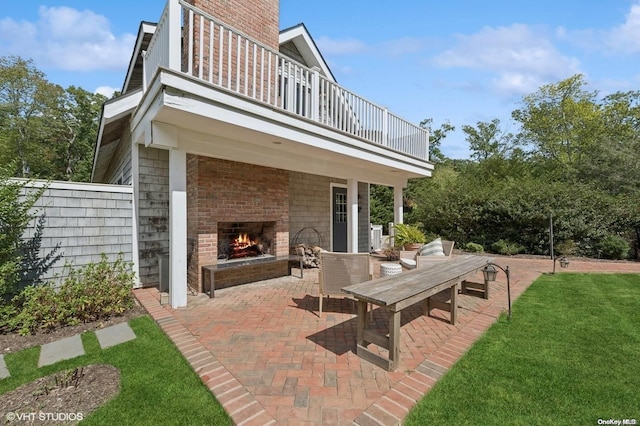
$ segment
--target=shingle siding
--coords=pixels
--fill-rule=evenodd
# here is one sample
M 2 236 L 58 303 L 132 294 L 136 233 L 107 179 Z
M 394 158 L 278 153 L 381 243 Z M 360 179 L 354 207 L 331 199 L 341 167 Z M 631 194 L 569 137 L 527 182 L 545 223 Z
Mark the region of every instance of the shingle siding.
M 109 260 L 115 260 L 121 252 L 125 261 L 132 261 L 132 205 L 133 189 L 128 186 L 102 185 L 60 182 L 51 182 L 31 212 L 39 216 L 44 213 L 46 218 L 41 245 L 41 256 L 49 253 L 56 245 L 60 245 L 59 253 L 64 255 L 48 272 L 44 278 L 51 278 L 56 275 L 65 276 L 64 263 L 69 263 L 75 267 L 79 267 L 91 262 L 100 262 L 102 252 L 106 254 Z M 24 238 L 31 238 L 35 232 L 35 222 L 25 232 Z M 35 191 L 33 187 L 28 186 L 22 191 Z M 35 186 L 41 186 L 44 182 L 36 182 Z

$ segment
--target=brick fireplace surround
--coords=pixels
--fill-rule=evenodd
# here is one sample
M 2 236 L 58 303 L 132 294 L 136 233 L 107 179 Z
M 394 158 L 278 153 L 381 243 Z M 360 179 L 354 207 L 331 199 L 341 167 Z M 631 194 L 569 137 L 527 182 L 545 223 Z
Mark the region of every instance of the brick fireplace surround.
M 275 234 L 273 252 L 274 256 L 287 256 L 289 252 L 289 176 L 288 171 L 193 155 L 187 155 L 187 230 L 189 243 L 188 264 L 188 286 L 202 293 L 202 267 L 217 264 L 218 233 L 218 222 L 275 222 Z M 260 269 L 269 276 L 269 268 L 263 265 Z M 234 277 L 230 277 L 230 282 L 234 282 Z

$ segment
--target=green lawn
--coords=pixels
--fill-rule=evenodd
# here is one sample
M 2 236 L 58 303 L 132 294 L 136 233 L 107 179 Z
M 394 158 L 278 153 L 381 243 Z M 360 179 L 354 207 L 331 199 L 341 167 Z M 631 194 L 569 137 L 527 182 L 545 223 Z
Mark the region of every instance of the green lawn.
M 92 414 L 86 417 L 82 424 L 93 425 L 123 425 L 127 424 L 170 425 L 224 425 L 232 423 L 222 408 L 172 343 L 147 315 L 129 322 L 136 335 L 136 339 L 104 350 L 100 349 L 95 333 L 82 334 L 86 355 L 38 369 L 39 346 L 4 357 L 12 377 L 0 381 L 0 394 L 36 379 L 59 371 L 89 364 L 109 364 L 119 368 L 121 380 L 120 392 L 115 398 Z
M 511 323 L 504 316 L 483 336 L 414 408 L 405 420 L 407 425 L 443 424 L 494 425 L 569 425 L 597 425 L 599 419 L 634 419 L 640 425 L 640 274 L 561 274 L 541 276 L 514 304 Z

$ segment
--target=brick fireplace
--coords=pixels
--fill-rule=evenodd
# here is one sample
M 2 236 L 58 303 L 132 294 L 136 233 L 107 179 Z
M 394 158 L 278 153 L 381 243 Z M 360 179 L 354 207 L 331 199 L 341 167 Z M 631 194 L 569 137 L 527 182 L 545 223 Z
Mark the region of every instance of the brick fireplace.
M 261 233 L 263 251 L 270 256 L 287 256 L 289 252 L 289 176 L 288 171 L 194 155 L 187 155 L 187 228 L 189 244 L 188 263 L 188 284 L 190 288 L 202 293 L 202 267 L 230 262 L 228 248 L 231 240 L 237 237 L 236 233 L 250 234 L 255 238 Z M 227 279 L 230 286 L 239 281 L 267 279 L 272 272 L 268 267 L 260 266 L 265 274 L 264 278 L 252 272 L 250 277 L 234 277 L 232 273 Z M 242 275 L 247 273 L 240 271 L 236 273 Z

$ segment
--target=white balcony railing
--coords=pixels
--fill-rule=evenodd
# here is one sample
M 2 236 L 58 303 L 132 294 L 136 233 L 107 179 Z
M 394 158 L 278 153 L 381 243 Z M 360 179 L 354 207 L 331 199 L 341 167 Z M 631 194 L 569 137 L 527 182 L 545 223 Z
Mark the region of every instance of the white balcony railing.
M 428 131 L 390 113 L 385 109 L 349 91 L 321 75 L 318 68 L 309 68 L 254 40 L 213 17 L 181 0 L 168 0 L 165 8 L 144 57 L 144 88 L 149 83 L 160 66 L 183 72 L 235 93 L 313 121 L 350 135 L 420 159 L 428 160 Z

